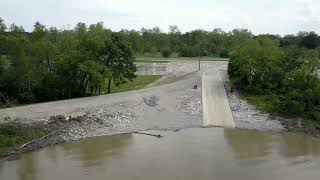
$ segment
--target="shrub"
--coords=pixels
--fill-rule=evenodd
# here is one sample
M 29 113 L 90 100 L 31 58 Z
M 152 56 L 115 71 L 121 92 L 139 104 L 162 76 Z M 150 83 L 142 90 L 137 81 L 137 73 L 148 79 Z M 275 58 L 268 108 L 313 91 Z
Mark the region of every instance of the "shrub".
M 223 58 L 229 58 L 229 50 L 227 49 L 225 49 L 220 52 L 220 57 Z
M 320 121 L 320 107 L 316 107 L 318 108 L 315 108 L 308 113 L 309 118 L 312 119 L 319 121 Z
M 22 103 L 32 103 L 36 101 L 34 94 L 31 92 L 25 92 L 18 94 L 18 98 L 17 96 L 19 102 Z
M 163 49 L 162 52 L 162 56 L 166 58 L 167 58 L 171 57 L 172 53 L 173 52 L 169 49 Z
M 10 123 L 6 123 L 0 124 L 0 158 L 3 154 L 4 155 L 7 153 L 8 149 L 27 142 L 38 138 L 43 136 L 51 132 L 51 128 L 50 131 L 48 128 L 41 125 L 37 125 L 25 124 L 17 122 L 12 122 Z
M 185 46 L 182 48 L 181 49 L 179 53 L 179 56 L 184 57 L 195 57 L 199 56 L 199 48 L 190 46 Z

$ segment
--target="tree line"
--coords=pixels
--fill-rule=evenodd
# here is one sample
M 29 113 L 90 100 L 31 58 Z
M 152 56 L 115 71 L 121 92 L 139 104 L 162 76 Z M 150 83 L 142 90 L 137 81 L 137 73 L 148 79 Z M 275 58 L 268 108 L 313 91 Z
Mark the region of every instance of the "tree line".
M 123 30 L 119 32 L 126 37 L 126 41 L 130 42 L 132 48 L 136 54 L 142 54 L 155 55 L 158 53 L 162 53 L 162 55 L 176 53 L 178 56 L 185 57 L 210 56 L 228 58 L 231 50 L 237 46 L 242 42 L 249 39 L 254 39 L 260 37 L 267 37 L 279 41 L 279 47 L 285 47 L 296 46 L 296 47 L 308 49 L 314 49 L 320 46 L 320 38 L 315 32 L 300 32 L 296 35 L 290 35 L 282 36 L 278 35 L 266 34 L 256 36 L 253 33 L 246 29 L 235 29 L 229 32 L 226 32 L 218 28 L 211 31 L 206 31 L 200 29 L 184 33 L 181 32 L 177 26 L 173 25 L 169 27 L 169 31 L 167 34 L 163 32 L 157 27 L 150 29 L 143 28 L 139 31 L 133 30 Z
M 139 31 L 133 30 L 121 30 L 120 33 L 124 35 L 136 54 L 145 55 L 150 55 L 152 56 L 160 53 L 165 57 L 170 57 L 174 53 L 181 57 L 190 57 L 207 56 L 222 57 L 227 58 L 229 55 L 229 50 L 233 48 L 237 44 L 241 41 L 250 38 L 254 36 L 251 32 L 245 29 L 236 29 L 229 32 L 225 32 L 220 29 L 215 29 L 211 31 L 207 31 L 199 29 L 190 32 L 182 33 L 176 25 L 169 26 L 169 32 L 167 33 L 163 32 L 157 27 L 150 29 L 143 28 Z

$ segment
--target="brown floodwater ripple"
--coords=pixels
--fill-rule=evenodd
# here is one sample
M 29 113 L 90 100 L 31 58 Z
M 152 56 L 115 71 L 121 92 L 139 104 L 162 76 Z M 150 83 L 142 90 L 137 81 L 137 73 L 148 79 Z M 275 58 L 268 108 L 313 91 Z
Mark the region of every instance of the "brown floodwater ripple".
M 215 179 L 220 180 L 271 180 L 314 180 L 320 178 L 320 141 L 306 135 L 275 133 L 264 133 L 252 131 L 214 128 L 200 129 L 187 129 L 176 132 L 166 131 L 150 131 L 146 133 L 161 134 L 163 138 L 158 138 L 141 134 L 128 134 L 90 138 L 86 140 L 66 143 L 23 154 L 13 160 L 4 163 L 0 168 L 0 180 L 107 180 L 123 180 L 127 179 L 136 180 L 211 180 Z

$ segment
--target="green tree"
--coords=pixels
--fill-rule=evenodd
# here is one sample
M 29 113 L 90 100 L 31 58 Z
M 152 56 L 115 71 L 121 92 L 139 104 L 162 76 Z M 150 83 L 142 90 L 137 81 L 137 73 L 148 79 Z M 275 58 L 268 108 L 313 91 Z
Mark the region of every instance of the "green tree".
M 168 58 L 172 55 L 172 51 L 168 48 L 166 48 L 162 50 L 162 55 L 163 57 Z
M 281 81 L 283 76 L 284 76 L 282 67 L 281 66 L 284 56 L 282 52 L 278 47 L 278 42 L 267 38 L 262 38 L 258 40 L 248 40 L 242 43 L 233 51 L 230 59 L 229 68 L 229 73 L 232 80 L 241 88 L 246 88 L 246 90 L 261 94 L 266 93 L 272 90 L 275 90 L 281 87 Z
M 0 32 L 4 32 L 6 29 L 7 28 L 5 24 L 3 19 L 0 17 Z
M 301 46 L 304 47 L 308 48 L 309 49 L 314 49 L 320 45 L 320 37 L 314 32 L 309 32 L 311 33 L 307 33 L 302 39 L 300 43 Z
M 281 49 L 279 46 L 280 45 L 279 40 L 265 36 L 261 36 L 257 38 L 245 41 L 232 51 L 228 70 L 232 83 L 238 87 L 246 93 L 253 95 L 257 95 L 267 97 L 266 99 L 272 103 L 272 109 L 276 112 L 285 113 L 289 115 L 306 117 L 317 120 L 320 120 L 320 101 L 319 97 L 320 91 L 320 79 L 316 76 L 316 71 L 320 68 L 319 63 L 319 54 L 317 50 L 300 50 L 297 52 L 297 47 Z
M 46 33 L 47 29 L 46 31 L 46 26 L 41 24 L 41 23 L 37 21 L 34 25 L 33 27 L 34 27 L 32 34 L 32 40 L 35 41 L 36 41 L 44 37 Z
M 18 33 L 25 32 L 24 28 L 22 26 L 18 26 L 13 23 L 12 25 L 11 23 L 9 30 L 10 32 L 14 32 Z
M 134 58 L 133 53 L 128 43 L 126 43 L 120 33 L 113 33 L 112 36 L 111 40 L 106 42 L 108 48 L 105 49 L 105 54 L 103 57 L 103 62 L 111 71 L 111 77 L 109 78 L 108 85 L 108 93 L 111 93 L 111 83 L 113 80 L 116 85 L 119 85 L 135 78 L 136 67 L 134 63 Z

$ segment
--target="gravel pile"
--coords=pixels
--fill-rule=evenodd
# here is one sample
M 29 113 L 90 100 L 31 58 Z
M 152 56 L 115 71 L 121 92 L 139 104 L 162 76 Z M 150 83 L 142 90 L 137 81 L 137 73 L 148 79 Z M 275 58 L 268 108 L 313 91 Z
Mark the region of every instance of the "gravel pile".
M 101 134 L 101 132 L 98 134 L 95 132 L 99 129 L 103 129 L 103 133 L 107 134 L 111 133 L 115 131 L 120 132 L 124 131 L 130 128 L 130 124 L 143 114 L 144 105 L 143 98 L 138 98 L 138 99 L 131 101 L 116 104 L 112 107 L 108 106 L 100 106 L 89 110 L 85 113 L 74 113 L 71 115 L 72 124 L 61 133 L 61 138 L 66 141 L 82 139 L 87 137 L 91 137 L 96 136 Z M 80 115 L 76 117 L 76 115 Z
M 202 113 L 202 100 L 200 96 L 186 96 L 182 97 L 178 97 L 177 100 L 177 109 L 188 114 L 195 115 L 201 115 Z
M 272 119 L 269 115 L 262 112 L 258 110 L 253 106 L 248 103 L 247 101 L 243 100 L 235 93 L 230 92 L 229 88 L 225 88 L 228 96 L 230 107 L 232 112 L 236 127 L 242 129 L 249 129 L 265 131 L 280 131 L 284 130 L 284 128 L 279 120 L 275 119 Z

